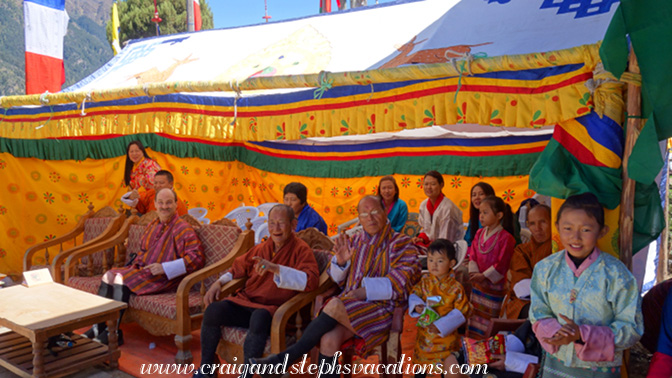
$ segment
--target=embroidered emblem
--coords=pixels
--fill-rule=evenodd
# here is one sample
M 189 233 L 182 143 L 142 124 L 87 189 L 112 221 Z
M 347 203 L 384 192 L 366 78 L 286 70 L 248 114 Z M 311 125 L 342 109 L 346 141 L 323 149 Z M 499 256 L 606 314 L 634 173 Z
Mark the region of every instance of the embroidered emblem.
M 572 289 L 570 292 L 570 294 L 569 303 L 572 304 L 576 301 L 577 295 L 577 293 L 575 289 Z

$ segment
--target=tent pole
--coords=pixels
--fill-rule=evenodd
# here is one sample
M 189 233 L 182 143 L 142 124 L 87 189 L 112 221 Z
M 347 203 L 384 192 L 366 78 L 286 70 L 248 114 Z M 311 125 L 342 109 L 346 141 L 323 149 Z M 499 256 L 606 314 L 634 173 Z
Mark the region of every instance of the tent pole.
M 621 197 L 619 223 L 620 231 L 619 235 L 620 255 L 621 261 L 626 265 L 629 270 L 632 270 L 634 205 L 635 185 L 635 181 L 628 177 L 628 160 L 641 130 L 641 86 L 632 83 L 628 83 L 627 88 L 627 108 L 625 146 L 622 161 L 623 171 L 622 169 L 623 187 Z M 635 54 L 631 47 L 629 57 L 628 68 L 628 72 L 639 75 L 640 71 Z
M 669 211 L 670 203 L 669 198 L 670 184 L 669 180 L 671 179 L 669 172 L 670 171 L 669 166 L 663 174 L 666 178 L 665 183 L 665 190 L 664 211 L 665 227 L 661 234 L 661 245 L 659 249 L 658 264 L 656 274 L 656 283 L 660 283 L 668 278 L 668 266 L 670 238 L 670 233 L 669 229 L 670 223 L 670 216 Z M 668 159 L 668 149 L 666 149 L 665 159 Z

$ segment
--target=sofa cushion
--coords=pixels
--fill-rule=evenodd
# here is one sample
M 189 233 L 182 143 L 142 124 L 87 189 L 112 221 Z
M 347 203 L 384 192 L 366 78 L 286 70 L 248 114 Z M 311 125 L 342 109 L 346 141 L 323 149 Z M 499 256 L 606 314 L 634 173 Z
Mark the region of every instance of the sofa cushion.
M 222 335 L 222 339 L 232 344 L 243 346 L 248 330 L 244 328 L 234 327 L 221 327 Z M 286 346 L 289 346 L 295 343 L 297 339 L 295 332 L 290 332 L 285 335 L 286 339 Z M 269 337 L 264 348 L 264 354 L 270 354 L 271 350 L 271 341 Z
M 67 285 L 76 289 L 80 290 L 94 294 L 98 294 L 98 290 L 102 281 L 102 276 L 84 277 L 75 276 L 68 279 Z
M 205 258 L 205 266 L 208 266 L 226 257 L 232 250 L 239 236 L 242 231 L 238 227 L 234 227 L 221 225 L 205 225 L 195 231 L 201 242 Z M 213 275 L 204 280 L 207 289 L 218 277 Z
M 164 293 L 136 296 L 138 295 L 132 295 L 129 302 L 129 306 L 134 309 L 142 310 L 169 319 L 176 319 L 176 289 Z M 190 314 L 196 314 L 201 312 L 201 297 L 199 291 L 193 289 L 189 294 L 189 303 L 188 305 Z

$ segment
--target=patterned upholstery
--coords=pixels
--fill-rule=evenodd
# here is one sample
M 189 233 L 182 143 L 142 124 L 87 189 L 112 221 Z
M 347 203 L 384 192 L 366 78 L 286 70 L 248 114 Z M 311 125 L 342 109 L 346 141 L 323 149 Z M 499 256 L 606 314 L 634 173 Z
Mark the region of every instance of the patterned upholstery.
M 101 281 L 101 275 L 97 276 L 88 277 L 82 276 L 78 276 L 70 277 L 67 283 L 67 286 L 80 290 L 94 294 L 97 294 Z
M 129 302 L 129 307 L 134 309 L 141 310 L 169 319 L 176 319 L 176 289 L 162 293 L 138 296 L 132 295 Z M 201 312 L 201 300 L 200 293 L 193 289 L 189 294 L 189 314 L 196 314 Z M 200 287 L 197 284 L 195 288 Z
M 401 233 L 407 236 L 412 237 L 416 236 L 419 232 L 420 227 L 418 222 L 419 214 L 414 212 L 409 212 L 407 221 L 402 230 Z
M 320 274 L 324 272 L 332 258 L 332 255 L 330 251 L 322 250 L 313 250 L 314 255 L 317 262 L 318 268 Z
M 127 258 L 132 253 L 139 253 L 141 245 L 141 238 L 147 226 L 145 225 L 140 225 L 134 224 L 129 227 L 127 250 Z
M 243 345 L 248 330 L 244 328 L 234 327 L 221 327 L 222 333 L 222 339 L 230 343 L 237 345 Z M 297 339 L 295 333 L 291 332 L 286 334 L 286 346 L 289 346 L 295 343 Z M 271 341 L 270 337 L 269 337 L 264 348 L 264 354 L 271 354 Z
M 222 259 L 231 252 L 241 232 L 240 228 L 221 225 L 206 225 L 195 231 L 196 232 L 202 244 L 205 257 L 205 266 L 208 266 Z M 204 282 L 207 288 L 211 285 L 217 277 L 213 276 L 207 278 Z
M 115 218 L 111 217 L 104 217 L 100 218 L 90 218 L 85 221 L 83 235 L 83 244 L 93 239 L 101 234 Z M 92 255 L 82 258 L 81 262 L 80 271 L 82 275 L 85 275 L 87 270 L 86 267 L 88 260 L 91 256 L 93 260 L 94 274 L 102 274 L 103 254 L 105 254 L 108 263 L 112 264 L 114 260 L 114 251 L 112 248 L 104 251 L 97 252 Z

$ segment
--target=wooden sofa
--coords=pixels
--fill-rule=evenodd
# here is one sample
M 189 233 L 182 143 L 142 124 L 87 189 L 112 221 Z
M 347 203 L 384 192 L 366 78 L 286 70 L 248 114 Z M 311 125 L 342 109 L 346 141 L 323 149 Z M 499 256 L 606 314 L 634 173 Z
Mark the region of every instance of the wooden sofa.
M 278 308 L 273 317 L 271 327 L 271 333 L 264 350 L 264 356 L 273 353 L 278 353 L 296 341 L 300 336 L 302 331 L 311 320 L 312 308 L 316 297 L 334 285 L 327 273 L 327 268 L 331 259 L 331 250 L 334 244 L 332 240 L 313 227 L 299 232 L 296 234 L 313 248 L 320 274 L 318 288 L 313 291 L 300 293 L 295 296 Z M 222 327 L 222 336 L 217 349 L 218 356 L 229 363 L 240 363 L 243 359 L 243 343 L 248 329 L 233 327 Z M 225 298 L 244 286 L 245 279 L 237 279 L 231 281 L 221 288 L 220 298 Z
M 209 285 L 225 270 L 229 267 L 234 259 L 248 250 L 254 245 L 254 236 L 252 231 L 242 231 L 227 220 L 218 221 L 211 224 L 201 226 L 191 215 L 182 216 L 193 225 L 202 243 L 206 260 L 204 268 L 183 277 L 177 288 L 170 291 L 151 295 L 131 296 L 129 307 L 124 316 L 124 321 L 136 322 L 153 335 L 162 336 L 174 334 L 177 348 L 176 363 L 191 363 L 193 359 L 191 351 L 191 332 L 200 328 L 204 309 L 203 297 Z M 72 266 L 80 259 L 102 250 L 113 248 L 118 260 L 126 261 L 126 256 L 140 251 L 140 239 L 147 225 L 157 216 L 155 212 L 150 212 L 139 219 L 135 216 L 130 217 L 115 236 L 103 242 L 77 251 L 67 258 L 65 265 L 65 283 L 70 286 L 96 294 L 101 281 L 101 276 L 78 276 Z
M 33 270 L 48 267 L 51 271 L 55 282 L 62 282 L 62 264 L 71 253 L 85 247 L 93 245 L 114 235 L 122 225 L 126 218 L 124 214 L 116 211 L 108 206 L 94 212 L 94 204 L 89 204 L 87 213 L 83 214 L 74 228 L 65 234 L 37 244 L 27 249 L 24 255 L 23 267 L 24 271 Z M 78 268 L 94 271 L 103 265 L 109 254 L 101 252 L 86 260 Z

